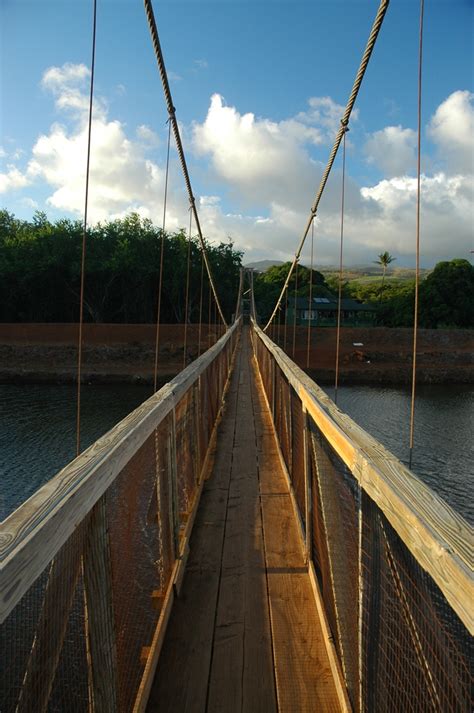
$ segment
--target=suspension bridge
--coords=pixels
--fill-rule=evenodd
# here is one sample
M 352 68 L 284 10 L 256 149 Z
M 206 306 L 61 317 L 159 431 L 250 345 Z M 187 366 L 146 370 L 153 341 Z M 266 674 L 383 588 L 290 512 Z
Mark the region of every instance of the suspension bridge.
M 151 397 L 84 452 L 80 446 L 80 355 L 78 369 L 78 456 L 0 525 L 0 711 L 13 711 L 266 711 L 469 712 L 471 708 L 473 611 L 472 528 L 396 458 L 341 411 L 270 337 L 272 323 L 287 292 L 291 271 L 266 328 L 259 327 L 251 270 L 242 270 L 234 318 L 227 326 L 208 261 L 150 1 L 144 2 L 170 120 L 190 200 L 190 213 L 201 241 L 203 262 L 223 328 L 215 343 L 158 391 Z M 344 140 L 350 114 L 388 4 L 382 1 L 292 269 L 296 271 L 303 244 L 313 226 L 319 202 L 338 148 Z M 86 244 L 87 188 L 83 248 Z M 159 347 L 159 294 L 156 342 Z

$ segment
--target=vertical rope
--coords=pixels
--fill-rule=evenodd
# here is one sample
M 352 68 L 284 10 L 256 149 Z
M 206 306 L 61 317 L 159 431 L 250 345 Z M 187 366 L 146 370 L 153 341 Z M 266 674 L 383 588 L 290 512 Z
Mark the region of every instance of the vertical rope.
M 284 327 L 283 348 L 286 353 L 287 339 L 287 334 L 288 312 L 288 287 L 285 294 L 285 314 Z
M 277 312 L 277 327 L 276 342 L 280 347 L 280 324 L 281 308 L 279 308 Z
M 294 360 L 295 355 L 296 337 L 297 313 L 297 301 L 298 279 L 298 263 L 295 270 L 295 280 L 294 303 L 293 329 L 292 352 L 292 356 Z
M 165 233 L 166 221 L 167 199 L 169 170 L 171 131 L 171 123 L 168 119 L 168 131 L 167 154 L 165 178 L 164 197 L 163 216 L 162 225 L 161 242 L 158 291 L 157 304 L 157 315 L 155 341 L 154 376 L 154 385 L 153 390 L 155 393 L 157 389 L 158 361 L 160 338 L 161 299 L 162 295 L 163 270 L 164 258 Z
M 200 287 L 199 315 L 198 338 L 198 357 L 201 353 L 201 345 L 202 325 L 203 303 L 203 288 L 204 266 L 204 259 L 201 251 L 201 264 Z
M 183 364 L 183 368 L 187 367 L 186 366 L 187 360 L 187 334 L 188 316 L 189 294 L 190 272 L 191 243 L 192 220 L 192 211 L 190 208 L 188 244 L 187 257 L 187 273 L 186 282 L 185 305 L 184 332 Z
M 341 202 L 341 219 L 340 242 L 339 273 L 338 298 L 337 324 L 336 339 L 336 352 L 335 375 L 335 384 L 334 403 L 337 404 L 339 372 L 340 338 L 341 316 L 342 285 L 343 271 L 343 249 L 344 227 L 344 213 L 345 191 L 345 174 L 346 152 L 346 134 L 348 130 L 347 126 L 344 127 L 343 141 L 342 164 L 342 179 Z
M 417 194 L 416 217 L 416 262 L 415 285 L 414 316 L 413 343 L 413 360 L 410 417 L 409 456 L 409 467 L 412 468 L 412 461 L 414 442 L 414 430 L 416 386 L 417 344 L 418 322 L 419 282 L 420 242 L 420 215 L 421 193 L 421 128 L 422 106 L 422 73 L 423 39 L 424 0 L 420 0 L 419 43 L 418 84 L 418 124 L 417 129 L 418 133 L 417 144 Z
M 306 364 L 306 368 L 309 369 L 310 361 L 311 332 L 311 326 L 312 320 L 311 318 L 313 305 L 312 304 L 312 280 L 314 249 L 314 218 L 312 222 L 311 235 L 311 245 L 310 268 L 309 300 L 308 303 L 309 317 L 307 335 L 307 345 Z
M 83 328 L 85 281 L 85 268 L 86 242 L 88 218 L 88 205 L 90 166 L 93 99 L 95 64 L 96 36 L 97 4 L 97 0 L 93 0 L 92 54 L 91 57 L 91 69 L 89 103 L 88 126 L 87 152 L 85 186 L 84 215 L 81 255 L 80 294 L 79 322 L 78 345 L 77 376 L 77 397 L 76 420 L 76 455 L 79 455 L 81 448 L 81 388 L 82 366 Z
M 211 346 L 211 285 L 209 281 L 208 305 L 208 348 L 212 347 Z

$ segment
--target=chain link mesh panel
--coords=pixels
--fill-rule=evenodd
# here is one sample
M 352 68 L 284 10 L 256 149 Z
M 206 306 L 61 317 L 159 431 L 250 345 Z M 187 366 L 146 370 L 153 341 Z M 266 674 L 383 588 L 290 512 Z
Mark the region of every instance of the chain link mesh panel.
M 106 491 L 0 626 L 0 713 L 48 711 L 55 713 L 96 710 L 107 710 L 128 713 L 135 705 L 166 593 L 171 584 L 179 547 L 179 526 L 185 523 L 184 513 L 189 513 L 196 498 L 197 486 L 222 399 L 231 358 L 238 336 L 235 330 L 220 352 L 199 374 L 175 407 L 137 450 Z
M 315 422 L 309 417 L 309 465 L 312 490 L 312 558 L 320 588 L 327 618 L 353 709 L 360 713 L 426 713 L 431 712 L 466 713 L 473 710 L 472 685 L 473 641 L 468 631 L 429 574 L 421 567 L 380 509 L 367 494 L 351 471 L 337 454 Z M 281 450 L 290 473 L 299 509 L 304 518 L 304 485 L 302 461 L 303 423 L 301 401 L 259 334 L 254 335 L 255 350 L 264 387 L 270 403 L 271 384 L 275 383 L 274 398 L 274 423 Z M 272 371 L 276 380 L 271 382 Z

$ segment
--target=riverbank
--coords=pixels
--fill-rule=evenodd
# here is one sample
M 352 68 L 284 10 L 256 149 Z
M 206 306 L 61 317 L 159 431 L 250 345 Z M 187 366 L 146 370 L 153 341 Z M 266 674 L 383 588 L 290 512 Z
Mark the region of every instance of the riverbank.
M 45 324 L 0 324 L 0 383 L 70 383 L 76 380 L 77 345 L 77 325 Z M 156 331 L 154 325 L 112 325 L 86 324 L 84 328 L 84 338 L 82 378 L 85 383 L 151 383 L 153 379 Z M 412 379 L 412 329 L 366 328 L 342 328 L 340 344 L 340 384 L 407 384 Z M 420 330 L 418 338 L 417 376 L 418 383 L 474 383 L 474 333 L 469 330 Z M 322 383 L 332 383 L 334 379 L 336 332 L 335 328 L 312 328 L 309 368 L 311 376 Z M 161 325 L 160 330 L 160 344 L 158 374 L 160 382 L 169 380 L 182 369 L 184 361 L 184 330 L 182 325 Z M 204 325 L 200 335 L 197 324 L 188 328 L 186 347 L 188 363 L 198 355 L 198 341 L 201 336 L 201 353 L 219 337 L 218 329 Z M 307 344 L 307 328 L 297 326 L 293 356 L 293 329 L 289 325 L 287 329 L 286 350 L 302 368 L 306 368 Z M 285 330 L 281 326 L 280 335 L 270 333 L 283 347 Z

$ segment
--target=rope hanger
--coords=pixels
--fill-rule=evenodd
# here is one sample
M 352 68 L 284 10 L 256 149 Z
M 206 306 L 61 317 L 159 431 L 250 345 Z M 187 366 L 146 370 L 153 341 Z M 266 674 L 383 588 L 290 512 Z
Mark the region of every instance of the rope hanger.
M 176 146 L 187 190 L 190 206 L 192 211 L 210 284 L 221 320 L 226 329 L 228 327 L 220 303 L 215 286 L 207 254 L 194 195 L 193 193 L 177 120 L 176 117 L 176 110 L 173 103 L 159 38 L 151 0 L 144 0 L 144 5 L 149 27 L 151 37 L 160 74 L 170 122 L 173 132 Z
M 81 257 L 80 290 L 79 324 L 78 341 L 77 380 L 76 436 L 76 455 L 79 455 L 81 451 L 81 387 L 82 365 L 83 329 L 85 280 L 86 239 L 87 235 L 89 186 L 91 145 L 93 101 L 95 66 L 96 36 L 97 12 L 97 0 L 93 0 L 92 44 L 91 68 L 88 119 L 87 152 L 85 186 L 84 215 L 82 239 Z
M 356 75 L 351 93 L 348 100 L 344 114 L 341 120 L 341 125 L 339 129 L 324 172 L 306 225 L 299 245 L 279 297 L 268 321 L 263 329 L 265 333 L 273 320 L 286 291 L 293 272 L 300 258 L 301 252 L 312 224 L 316 216 L 320 201 L 323 193 L 338 150 L 347 126 L 366 70 L 388 7 L 390 0 L 381 0 L 358 71 Z

